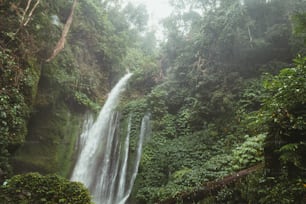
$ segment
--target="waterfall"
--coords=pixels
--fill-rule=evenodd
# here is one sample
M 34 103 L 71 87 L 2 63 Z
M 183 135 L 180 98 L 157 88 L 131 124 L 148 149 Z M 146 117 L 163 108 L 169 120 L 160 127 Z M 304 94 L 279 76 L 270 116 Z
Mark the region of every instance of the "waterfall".
M 137 172 L 138 174 L 138 169 L 141 157 L 142 149 L 145 136 L 148 134 L 149 128 L 149 116 L 147 115 L 145 115 L 142 120 L 141 127 L 138 144 L 137 148 L 135 164 L 134 167 L 130 181 L 127 191 L 127 193 L 122 197 L 117 197 L 120 199 L 119 202 L 115 202 L 121 204 L 125 204 L 125 203 L 129 197 L 132 190 L 133 185 L 136 178 Z
M 132 155 L 136 157 L 131 158 L 129 146 L 130 146 L 130 139 L 132 119 L 130 115 L 128 122 L 127 133 L 124 140 L 122 140 L 119 132 L 120 114 L 114 110 L 119 102 L 121 93 L 123 92 L 131 74 L 126 74 L 115 86 L 110 93 L 108 98 L 94 123 L 89 119 L 84 122 L 83 132 L 80 136 L 79 143 L 79 155 L 71 177 L 71 181 L 78 181 L 84 183 L 91 193 L 96 204 L 124 204 L 129 197 L 136 177 L 141 156 L 142 148 L 144 139 L 148 132 L 148 128 L 149 116 L 144 116 L 142 123 L 136 152 Z

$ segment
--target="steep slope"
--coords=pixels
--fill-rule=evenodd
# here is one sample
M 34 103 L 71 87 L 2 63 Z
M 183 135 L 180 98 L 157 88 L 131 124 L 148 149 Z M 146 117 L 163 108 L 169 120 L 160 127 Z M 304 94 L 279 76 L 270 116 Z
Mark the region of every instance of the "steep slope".
M 297 1 L 250 1 L 243 2 L 239 1 L 223 1 L 219 6 L 200 1 L 190 2 L 175 1 L 177 11 L 165 21 L 168 37 L 167 41 L 163 46 L 163 53 L 162 64 L 164 80 L 141 100 L 134 101 L 127 105 L 132 113 L 144 109 L 150 110 L 152 117 L 152 137 L 145 148 L 131 203 L 152 203 L 164 201 L 183 202 L 180 195 L 188 194 L 187 202 L 202 202 L 197 198 L 192 196 L 192 192 L 198 192 L 206 182 L 213 182 L 233 173 L 260 163 L 266 163 L 263 171 L 247 178 L 245 187 L 234 184 L 207 195 L 202 203 L 244 203 L 253 202 L 261 198 L 261 203 L 277 203 L 284 199 L 291 199 L 292 203 L 299 202 L 303 196 L 303 167 L 299 167 L 297 179 L 286 179 L 281 170 L 289 167 L 285 164 L 277 166 L 279 174 L 273 176 L 274 182 L 270 181 L 263 172 L 269 172 L 270 168 L 267 162 L 279 160 L 277 156 L 272 159 L 268 157 L 274 151 L 285 151 L 294 146 L 290 145 L 280 150 L 281 146 L 276 145 L 284 139 L 275 139 L 277 130 L 271 132 L 271 120 L 264 120 L 271 117 L 278 121 L 271 112 L 265 119 L 261 116 L 265 111 L 261 108 L 266 101 L 274 97 L 275 92 L 271 94 L 262 84 L 270 84 L 270 78 L 263 78 L 264 73 L 276 74 L 284 67 L 303 67 L 303 63 L 291 64 L 298 51 L 302 54 L 304 45 L 301 38 L 292 35 L 292 23 L 288 17 L 300 9 L 305 8 L 305 3 Z M 266 181 L 261 185 L 263 189 L 269 189 L 269 185 L 276 185 L 275 191 L 280 192 L 288 185 L 297 187 L 287 190 L 288 195 L 281 197 L 265 193 L 253 194 L 262 179 Z M 303 162 L 299 159 L 302 154 L 301 150 L 304 143 L 302 132 L 299 132 L 301 145 L 298 145 L 299 153 L 294 156 L 299 161 L 295 166 Z M 201 5 L 206 6 L 201 14 L 198 9 Z M 297 87 L 303 88 L 303 79 Z M 303 114 L 299 105 L 299 118 Z M 270 141 L 274 146 L 267 147 Z M 247 187 L 253 191 L 249 194 Z M 273 100 L 273 104 L 279 103 Z
M 1 151 L 3 152 L 0 163 L 1 181 L 9 176 L 11 170 L 8 160 L 9 153 L 11 156 L 14 173 L 37 171 L 44 173 L 58 173 L 67 177 L 73 163 L 74 144 L 80 131 L 84 113 L 88 111 L 97 111 L 103 103 L 112 85 L 126 70 L 122 63 L 127 52 L 128 46 L 136 49 L 134 41 L 139 33 L 129 27 L 131 23 L 127 17 L 128 12 L 122 13 L 121 5 L 106 1 L 78 1 L 72 19 L 72 23 L 67 35 L 64 49 L 52 60 L 47 60 L 51 55 L 60 37 L 65 24 L 71 12 L 73 2 L 60 0 L 56 1 L 14 1 L 0 1 L 0 13 L 1 17 L 0 28 L 1 85 L 1 128 Z

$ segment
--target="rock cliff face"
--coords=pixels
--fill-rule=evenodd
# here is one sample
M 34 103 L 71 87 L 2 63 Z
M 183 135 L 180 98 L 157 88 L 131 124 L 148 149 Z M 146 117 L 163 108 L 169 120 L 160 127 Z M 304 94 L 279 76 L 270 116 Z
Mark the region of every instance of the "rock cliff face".
M 75 142 L 80 133 L 84 114 L 88 111 L 96 112 L 103 103 L 113 82 L 117 80 L 124 71 L 119 62 L 123 58 L 127 45 L 115 43 L 120 40 L 125 41 L 124 35 L 117 32 L 117 25 L 108 17 L 113 11 L 107 10 L 95 1 L 78 2 L 70 29 L 68 33 L 64 49 L 51 60 L 47 60 L 50 56 L 61 35 L 62 30 L 72 8 L 72 2 L 62 1 L 41 1 L 35 6 L 31 4 L 29 10 L 34 9 L 25 26 L 22 20 L 28 6 L 27 1 L 6 1 L 0 1 L 0 18 L 7 21 L 0 21 L 0 85 L 1 111 L 0 122 L 5 125 L 0 131 L 2 143 L 0 147 L 3 156 L 0 160 L 1 180 L 7 178 L 9 174 L 34 171 L 45 173 L 58 173 L 67 177 L 71 168 Z M 90 12 L 90 17 L 84 15 Z
M 80 133 L 84 114 L 88 110 L 95 111 L 100 108 L 98 104 L 102 104 L 109 88 L 110 80 L 107 75 L 100 72 L 99 67 L 90 50 L 83 47 L 81 48 L 69 43 L 63 52 L 56 57 L 52 62 L 41 62 L 41 73 L 36 84 L 32 89 L 36 89 L 34 99 L 28 104 L 31 104 L 32 110 L 27 122 L 28 133 L 25 138 L 25 143 L 19 148 L 13 157 L 13 165 L 14 173 L 21 173 L 33 171 L 38 171 L 44 173 L 58 173 L 66 177 L 69 175 L 69 171 L 71 167 L 74 147 L 77 138 Z

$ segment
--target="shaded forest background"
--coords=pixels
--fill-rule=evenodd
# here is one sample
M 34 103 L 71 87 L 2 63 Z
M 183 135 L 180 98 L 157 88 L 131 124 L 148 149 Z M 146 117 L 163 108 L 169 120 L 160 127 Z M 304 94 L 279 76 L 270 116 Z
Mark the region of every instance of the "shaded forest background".
M 165 41 L 158 43 L 153 32 L 147 24 L 148 16 L 144 6 L 128 4 L 123 7 L 121 1 L 78 0 L 64 49 L 50 62 L 45 61 L 50 57 L 71 12 L 73 1 L 60 0 L 52 1 L 0 1 L 0 181 L 7 184 L 1 186 L 0 198 L 8 203 L 48 203 L 90 203 L 89 194 L 82 184 L 69 182 L 61 177 L 69 178 L 75 159 L 75 146 L 85 115 L 89 112 L 97 113 L 103 104 L 109 91 L 122 75 L 128 70 L 134 73 L 119 109 L 123 116 L 133 115 L 132 139 L 137 137 L 141 118 L 148 111 L 151 115 L 152 129 L 150 139 L 146 142 L 135 186 L 130 199 L 131 203 L 278 203 L 306 203 L 306 130 L 306 90 L 306 59 L 305 55 L 306 23 L 306 2 L 302 0 L 224 0 L 220 1 L 198 0 L 171 0 L 174 11 L 169 17 L 163 20 Z M 205 190 L 210 181 L 221 181 L 226 176 L 257 165 L 263 167 L 232 183 L 226 183 L 215 189 Z M 54 184 L 35 194 L 34 187 L 47 184 L 52 180 Z M 136 144 L 132 142 L 130 152 L 134 152 Z M 53 191 L 61 185 L 62 192 Z M 127 122 L 122 118 L 122 127 Z M 32 2 L 27 11 L 28 2 Z

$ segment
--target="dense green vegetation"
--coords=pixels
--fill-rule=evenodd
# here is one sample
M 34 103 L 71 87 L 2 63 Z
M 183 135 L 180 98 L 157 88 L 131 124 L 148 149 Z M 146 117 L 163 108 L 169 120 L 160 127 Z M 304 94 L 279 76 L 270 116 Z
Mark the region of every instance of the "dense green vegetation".
M 145 43 L 154 44 L 154 39 L 149 32 L 144 31 L 146 11 L 131 5 L 122 10 L 119 3 L 94 1 L 78 1 L 73 20 L 64 48 L 51 62 L 46 62 L 60 37 L 62 30 L 71 10 L 72 1 L 21 1 L 17 0 L 9 1 L 0 1 L 0 19 L 6 19 L 0 22 L 0 113 L 0 184 L 15 174 L 36 171 L 44 174 L 55 173 L 68 177 L 74 162 L 75 149 L 74 149 L 77 138 L 80 133 L 85 111 L 95 112 L 99 110 L 112 86 L 128 68 L 123 64 L 130 63 L 130 70 L 138 71 L 140 76 L 146 72 L 140 73 L 145 67 L 141 66 L 151 60 L 151 64 L 145 65 L 155 67 L 152 56 L 147 56 L 154 51 Z M 8 190 L 7 199 L 14 199 L 14 195 L 8 192 L 18 190 L 13 186 Z M 28 177 L 26 182 L 32 181 L 35 186 L 35 178 Z M 55 202 L 45 197 L 40 197 L 48 202 Z M 77 193 L 78 186 L 72 186 Z M 22 197 L 20 200 L 12 203 L 22 203 Z M 28 199 L 38 199 L 39 195 Z M 73 202 L 68 199 L 62 203 Z M 144 43 L 141 39 L 150 39 Z M 49 178 L 41 178 L 47 182 Z M 135 62 L 139 57 L 142 61 Z M 141 37 L 138 32 L 144 32 Z M 32 204 L 32 200 L 26 201 Z
M 249 1 L 238 1 L 224 1 L 219 5 L 201 1 L 172 1 L 177 10 L 164 23 L 167 30 L 167 42 L 162 45 L 162 70 L 165 78 L 145 97 L 145 101 L 139 99 L 138 103 L 145 105 L 152 114 L 152 138 L 145 148 L 134 192 L 135 203 L 151 203 L 164 201 L 181 203 L 184 195 L 189 192 L 192 200 L 192 193 L 198 191 L 209 181 L 219 180 L 233 172 L 264 162 L 264 168 L 256 174 L 241 180 L 238 185 L 230 185 L 226 188 L 200 196 L 203 201 L 196 197 L 194 202 L 216 203 L 305 203 L 305 161 L 303 157 L 305 153 L 305 58 L 296 56 L 303 53 L 303 15 L 297 15 L 298 12 L 304 12 L 305 4 L 298 1 Z M 204 6 L 202 11 L 192 9 L 200 6 Z
M 10 203 L 90 203 L 88 194 L 81 184 L 69 182 L 55 175 L 42 176 L 38 174 L 15 174 L 37 171 L 43 174 L 56 173 L 68 178 L 74 161 L 75 151 L 74 146 L 80 131 L 83 118 L 87 111 L 97 112 L 105 100 L 109 91 L 116 81 L 128 70 L 134 73 L 119 109 L 122 114 L 122 127 L 132 116 L 131 143 L 133 153 L 141 119 L 146 112 L 151 114 L 152 131 L 144 149 L 137 179 L 130 199 L 130 203 L 183 203 L 187 196 L 190 203 L 232 203 L 293 204 L 306 202 L 306 59 L 305 55 L 306 25 L 306 3 L 298 0 L 226 0 L 218 1 L 194 0 L 171 0 L 174 12 L 163 21 L 166 39 L 157 47 L 154 33 L 147 28 L 148 15 L 142 5 L 135 6 L 129 3 L 124 8 L 119 1 L 79 0 L 74 15 L 64 49 L 51 62 L 47 62 L 59 38 L 72 6 L 72 0 L 40 1 L 26 25 L 23 16 L 28 1 L 15 1 L 0 0 L 0 19 L 7 19 L 0 21 L 0 183 L 8 182 L 1 186 L 0 197 Z M 204 194 L 203 186 L 212 181 L 221 181 L 225 176 L 262 163 L 262 168 L 253 173 Z
M 3 185 L 0 189 L 0 197 L 2 203 L 22 203 L 26 204 L 35 203 L 67 203 L 86 204 L 90 204 L 90 196 L 86 188 L 80 183 L 75 182 L 71 182 L 55 175 L 51 175 L 43 176 L 37 173 L 28 173 L 30 174 L 18 175 L 13 177 Z

